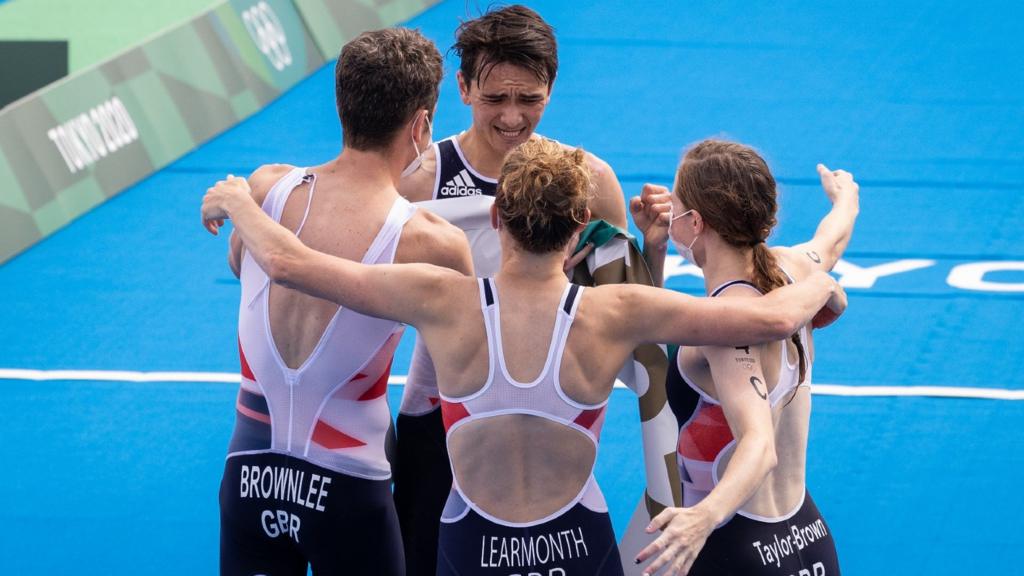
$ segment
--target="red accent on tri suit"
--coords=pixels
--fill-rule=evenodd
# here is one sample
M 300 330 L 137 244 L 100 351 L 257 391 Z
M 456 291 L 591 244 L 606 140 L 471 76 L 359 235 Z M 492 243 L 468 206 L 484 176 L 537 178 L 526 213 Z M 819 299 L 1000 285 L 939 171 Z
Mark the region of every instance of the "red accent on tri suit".
M 247 417 L 269 425 L 271 421 L 269 414 L 265 414 L 249 408 L 243 405 L 240 401 L 236 401 L 236 408 L 239 413 Z M 240 390 L 239 400 L 241 396 L 241 392 Z
M 255 377 L 247 361 L 244 353 L 242 348 L 241 340 L 239 336 L 238 341 L 239 354 L 241 367 L 241 376 L 250 380 L 255 381 Z
M 381 397 L 386 393 L 393 357 L 388 362 L 388 364 L 384 371 L 375 383 L 358 398 L 358 401 L 366 401 L 375 399 Z M 366 377 L 366 374 L 359 373 L 353 380 Z
M 469 412 L 461 402 L 449 402 L 441 399 L 441 408 L 444 427 L 447 432 L 455 423 L 469 416 Z
M 313 442 L 331 450 L 357 447 L 366 445 L 366 443 L 343 432 L 333 427 L 321 420 L 317 421 L 312 438 Z
M 594 424 L 602 415 L 606 407 L 607 406 L 600 406 L 602 407 L 583 411 L 573 422 L 585 428 L 590 429 Z
M 678 450 L 679 454 L 691 459 L 709 462 L 713 461 L 725 446 L 734 439 L 721 406 L 706 403 L 702 403 L 693 419 L 683 428 L 679 437 Z

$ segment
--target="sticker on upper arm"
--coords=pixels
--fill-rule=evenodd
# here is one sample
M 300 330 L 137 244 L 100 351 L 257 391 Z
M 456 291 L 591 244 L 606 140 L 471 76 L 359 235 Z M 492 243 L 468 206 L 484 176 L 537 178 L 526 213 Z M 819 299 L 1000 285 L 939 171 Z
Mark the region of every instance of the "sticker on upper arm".
M 742 365 L 742 367 L 748 370 L 751 370 L 756 362 L 756 358 L 751 353 L 750 346 L 738 346 L 733 348 L 743 354 L 737 354 L 734 358 L 735 362 Z

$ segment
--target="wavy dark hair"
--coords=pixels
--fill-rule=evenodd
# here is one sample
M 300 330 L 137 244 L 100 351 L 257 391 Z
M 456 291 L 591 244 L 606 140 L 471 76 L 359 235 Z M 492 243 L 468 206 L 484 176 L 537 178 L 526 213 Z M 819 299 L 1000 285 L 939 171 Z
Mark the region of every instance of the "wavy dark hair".
M 527 69 L 540 81 L 551 87 L 557 74 L 558 64 L 557 43 L 553 28 L 534 10 L 522 5 L 511 5 L 506 7 L 489 10 L 478 18 L 462 22 L 455 33 L 456 41 L 451 50 L 461 58 L 460 70 L 467 85 L 472 82 L 482 83 L 496 64 L 507 63 Z

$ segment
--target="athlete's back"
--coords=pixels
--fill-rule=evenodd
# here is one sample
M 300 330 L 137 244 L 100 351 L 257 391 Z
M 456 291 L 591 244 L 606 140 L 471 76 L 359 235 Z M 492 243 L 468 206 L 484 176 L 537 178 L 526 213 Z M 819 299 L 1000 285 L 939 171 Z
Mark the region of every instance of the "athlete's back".
M 764 381 L 757 377 L 751 378 L 751 386 L 769 402 L 777 463 L 753 494 L 737 512 L 760 518 L 775 518 L 785 516 L 803 501 L 806 452 L 810 413 L 810 387 L 813 358 L 810 352 L 811 332 L 807 326 L 798 331 L 806 350 L 806 375 L 800 380 L 798 351 L 790 340 L 736 348 L 738 354 L 754 350 L 754 356 L 739 356 L 737 361 L 760 362 Z M 676 365 L 669 377 L 671 386 L 678 392 L 687 389 L 698 396 L 692 410 L 678 415 L 680 430 L 678 458 L 683 485 L 683 506 L 694 506 L 709 494 L 724 474 L 737 447 L 737 441 L 727 421 L 714 376 L 715 369 L 700 347 L 680 348 L 674 361 Z M 713 297 L 728 298 L 757 298 L 761 293 L 751 284 L 744 281 L 732 281 L 709 294 Z
M 385 393 L 393 354 L 404 326 L 397 322 L 367 316 L 274 283 L 235 242 L 231 262 L 239 270 L 242 287 L 239 309 L 239 350 L 242 372 L 235 427 L 221 490 L 222 530 L 222 572 L 231 573 L 273 568 L 304 573 L 307 562 L 319 571 L 373 570 L 384 575 L 404 572 L 398 527 L 389 486 L 391 469 L 384 450 L 392 423 Z M 266 213 L 296 234 L 302 242 L 319 251 L 363 263 L 426 262 L 469 271 L 470 265 L 465 237 L 451 225 L 399 197 L 387 174 L 339 159 L 311 170 L 281 165 L 262 167 L 250 179 L 254 197 Z

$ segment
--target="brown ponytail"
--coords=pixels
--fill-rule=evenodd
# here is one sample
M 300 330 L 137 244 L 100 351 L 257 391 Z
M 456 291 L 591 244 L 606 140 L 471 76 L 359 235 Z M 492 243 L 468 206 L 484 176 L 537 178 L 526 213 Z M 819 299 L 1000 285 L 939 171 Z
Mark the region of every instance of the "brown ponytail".
M 763 241 L 753 246 L 753 284 L 764 294 L 789 282 L 778 265 L 775 257 Z M 797 349 L 799 362 L 799 382 L 803 383 L 806 375 L 806 363 L 805 352 L 799 330 L 790 337 Z
M 789 283 L 765 242 L 776 224 L 777 200 L 776 183 L 764 159 L 752 148 L 738 143 L 709 139 L 698 143 L 687 151 L 677 171 L 675 192 L 686 207 L 698 211 L 706 224 L 717 232 L 724 241 L 737 248 L 751 248 L 753 264 L 752 283 L 764 294 Z M 798 350 L 800 383 L 805 380 L 807 360 L 799 332 L 790 337 Z

